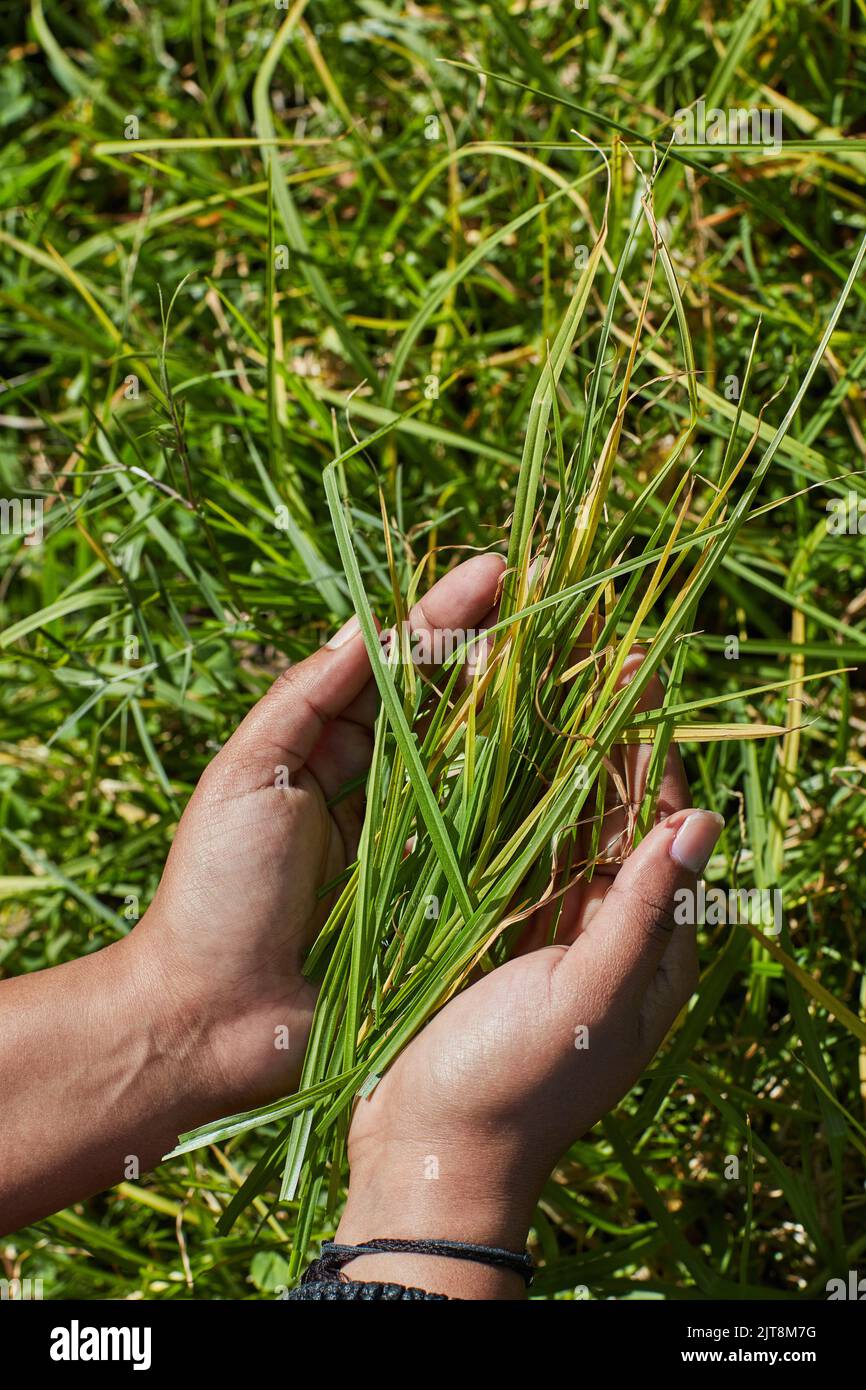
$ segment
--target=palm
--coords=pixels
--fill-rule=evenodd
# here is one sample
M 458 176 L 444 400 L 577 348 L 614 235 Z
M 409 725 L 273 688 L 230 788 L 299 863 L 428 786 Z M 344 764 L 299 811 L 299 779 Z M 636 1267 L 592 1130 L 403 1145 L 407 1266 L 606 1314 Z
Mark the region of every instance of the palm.
M 570 946 L 592 932 L 592 923 L 613 885 L 628 849 L 633 808 L 643 799 L 650 749 L 637 745 L 613 750 L 600 843 L 602 860 L 588 883 L 577 874 L 591 851 L 591 825 L 577 829 L 572 860 L 576 881 L 559 903 L 548 902 L 527 920 L 511 960 L 464 989 L 425 1027 L 379 1082 L 368 1103 L 356 1107 L 349 1140 L 354 1163 L 381 1146 L 385 1134 L 398 1149 L 404 1141 L 398 1132 L 388 1135 L 391 1118 L 418 1112 L 417 1096 L 424 1096 L 424 1115 L 418 1121 L 433 1137 L 445 1116 L 456 1154 L 460 1151 L 461 1135 L 488 1134 L 493 1148 L 527 1129 L 527 1106 L 541 1180 L 572 1137 L 587 1130 L 633 1083 L 669 1025 L 668 995 L 679 986 L 681 948 L 633 1007 L 617 1009 L 613 1027 L 595 966 L 570 976 L 567 1010 L 556 1007 L 556 968 Z M 658 801 L 658 818 L 666 817 L 690 804 L 680 756 L 675 749 L 668 759 Z M 660 705 L 663 692 L 658 680 L 651 682 L 638 704 L 641 709 Z M 575 1046 L 581 1026 L 593 1031 L 592 1055 Z M 636 651 L 626 664 L 625 679 L 639 666 L 643 654 Z M 588 961 L 594 946 L 587 940 Z
M 280 678 L 252 710 L 205 772 L 181 820 L 154 903 L 137 931 L 158 933 L 155 953 L 163 960 L 165 978 L 181 977 L 209 1015 L 224 1019 L 215 1048 L 231 1073 L 241 1073 L 239 1089 L 244 1098 L 265 1101 L 291 1089 L 297 1084 L 317 991 L 302 975 L 303 961 L 329 911 L 334 893 L 322 893 L 356 857 L 365 803 L 357 786 L 369 765 L 378 700 L 365 647 L 357 637 L 337 649 L 324 649 Z M 414 626 L 461 628 L 477 625 L 491 609 L 503 563 L 496 556 L 479 557 L 444 576 L 409 617 Z

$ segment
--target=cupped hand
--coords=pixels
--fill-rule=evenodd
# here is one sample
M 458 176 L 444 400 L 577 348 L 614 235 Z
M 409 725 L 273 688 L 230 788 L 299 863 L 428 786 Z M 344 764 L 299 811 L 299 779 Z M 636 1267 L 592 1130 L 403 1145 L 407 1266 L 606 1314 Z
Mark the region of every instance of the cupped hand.
M 320 651 L 286 671 L 255 706 L 207 768 L 180 821 L 154 903 L 131 935 L 145 979 L 176 1002 L 178 1012 L 204 1022 L 209 1066 L 216 1075 L 223 1108 L 243 1109 L 286 1093 L 297 1085 L 316 998 L 316 988 L 301 975 L 304 959 L 332 904 L 333 894 L 321 894 L 355 858 L 364 810 L 363 788 L 340 793 L 363 777 L 369 765 L 378 699 L 367 650 L 354 618 Z M 490 554 L 474 557 L 445 575 L 412 610 L 409 621 L 414 634 L 479 626 L 493 606 L 504 562 Z
M 628 818 L 627 809 L 611 806 L 602 829 L 612 862 L 568 892 L 554 944 L 544 946 L 549 910 L 528 925 L 520 953 L 451 1000 L 399 1057 L 369 1096 L 356 1105 L 349 1139 L 350 1196 L 336 1239 L 348 1244 L 385 1237 L 458 1239 L 522 1249 L 542 1186 L 569 1145 L 619 1102 L 647 1066 L 696 986 L 698 975 L 694 915 L 682 911 L 723 827 L 720 816 L 692 810 L 678 752 L 668 758 L 655 827 L 619 865 L 613 861 Z M 405 1279 L 406 1259 L 423 1287 L 448 1292 L 449 1260 L 390 1256 L 358 1258 L 345 1269 L 352 1279 Z M 619 751 L 621 785 L 640 803 L 649 750 L 639 746 Z M 641 707 L 658 706 L 662 691 L 655 680 L 642 696 Z M 466 1284 L 466 1268 L 453 1266 L 461 1289 Z

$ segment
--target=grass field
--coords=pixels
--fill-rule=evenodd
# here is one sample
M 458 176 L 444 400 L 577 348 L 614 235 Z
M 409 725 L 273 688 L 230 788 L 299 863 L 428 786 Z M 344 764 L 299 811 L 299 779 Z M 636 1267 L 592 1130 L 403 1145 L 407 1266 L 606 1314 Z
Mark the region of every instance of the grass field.
M 708 737 L 682 744 L 694 800 L 728 822 L 707 885 L 769 893 L 781 930 L 768 935 L 766 914 L 701 926 L 702 986 L 652 1070 L 615 1114 L 575 1145 L 546 1190 L 533 1232 L 538 1297 L 823 1297 L 827 1280 L 855 1268 L 866 1252 L 866 1086 L 864 656 L 866 652 L 866 275 L 850 276 L 866 233 L 866 4 L 634 0 L 630 5 L 343 3 L 47 3 L 0 7 L 10 39 L 0 69 L 1 490 L 5 499 L 42 499 L 44 536 L 31 545 L 3 510 L 0 661 L 0 972 L 34 971 L 97 949 L 129 930 L 152 898 L 177 819 L 204 766 L 277 671 L 316 648 L 352 610 L 322 479 L 330 460 L 376 432 L 345 464 L 364 590 L 383 621 L 394 611 L 378 491 L 381 487 L 402 588 L 426 554 L 425 583 L 475 548 L 505 548 L 533 391 L 607 214 L 607 240 L 556 391 L 557 437 L 573 450 L 597 379 L 600 411 L 620 388 L 635 326 L 644 315 L 630 406 L 604 502 L 603 527 L 623 526 L 629 555 L 646 550 L 683 476 L 697 481 L 685 520 L 697 526 L 730 468 L 729 439 L 748 454 L 738 492 L 789 410 L 843 293 L 838 321 L 749 510 L 664 670 Z M 46 1298 L 262 1298 L 285 1287 L 298 1208 L 268 1188 L 221 1234 L 216 1224 L 268 1139 L 261 1129 L 195 1151 L 5 1241 L 5 1274 L 43 1278 Z M 703 98 L 707 112 L 764 109 L 783 138 L 745 143 L 739 124 L 672 144 L 678 114 Z M 680 582 L 676 579 L 638 635 L 650 645 Z M 765 738 L 722 737 L 719 723 L 780 728 Z M 552 436 L 542 478 L 549 502 L 560 480 Z M 657 479 L 656 512 L 634 502 Z M 323 1208 L 312 1238 L 334 1229 Z M 639 205 L 652 184 L 652 219 Z

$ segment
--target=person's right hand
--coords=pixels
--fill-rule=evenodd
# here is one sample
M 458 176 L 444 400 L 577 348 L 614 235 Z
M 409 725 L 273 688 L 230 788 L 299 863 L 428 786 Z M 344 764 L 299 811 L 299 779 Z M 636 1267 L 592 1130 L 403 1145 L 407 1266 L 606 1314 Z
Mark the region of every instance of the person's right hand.
M 371 660 L 356 624 L 349 624 L 319 650 L 278 677 L 207 768 L 181 819 L 155 899 L 133 931 L 99 951 L 48 969 L 1 982 L 0 1074 L 3 1078 L 3 1123 L 0 1127 L 0 1232 L 11 1231 L 154 1165 L 184 1132 L 214 1119 L 286 1094 L 297 1087 L 318 990 L 303 974 L 304 961 L 328 912 L 333 883 L 355 859 L 364 810 L 363 780 L 369 766 L 378 701 Z M 408 618 L 412 641 L 482 624 L 494 603 L 504 564 L 502 557 L 485 553 L 447 572 L 414 606 Z
M 370 1097 L 357 1102 L 350 1133 L 351 1190 L 336 1240 L 349 1245 L 376 1238 L 442 1238 L 522 1249 L 542 1186 L 568 1146 L 617 1104 L 644 1070 L 696 986 L 698 974 L 694 925 L 675 922 L 675 893 L 694 889 L 723 827 L 719 815 L 690 809 L 679 754 L 671 753 L 660 798 L 660 820 L 612 876 L 602 874 L 570 891 L 555 945 L 526 950 L 458 995 L 429 1023 L 385 1074 Z M 515 1296 L 521 1291 L 517 1277 L 439 1258 L 387 1255 L 358 1258 L 345 1268 L 351 1278 L 392 1280 L 468 1297 Z M 625 754 L 629 784 L 639 792 L 648 752 L 638 747 Z M 660 687 L 654 682 L 642 699 L 643 706 L 660 704 Z M 621 815 L 612 810 L 605 830 L 621 827 Z
M 369 657 L 355 618 L 324 647 L 277 678 L 206 769 L 180 821 L 154 902 L 123 946 L 136 956 L 142 988 L 176 1000 L 180 1017 L 200 1023 L 207 1040 L 195 1050 L 206 1062 L 215 1111 L 239 1110 L 286 1094 L 297 1086 L 318 991 L 303 975 L 303 963 L 336 895 L 320 896 L 355 859 L 365 808 L 363 786 L 343 792 L 368 772 L 379 700 Z M 438 631 L 470 629 L 484 621 L 496 599 L 504 561 L 494 553 L 474 557 L 446 573 L 413 607 L 407 618 L 412 640 L 434 640 Z

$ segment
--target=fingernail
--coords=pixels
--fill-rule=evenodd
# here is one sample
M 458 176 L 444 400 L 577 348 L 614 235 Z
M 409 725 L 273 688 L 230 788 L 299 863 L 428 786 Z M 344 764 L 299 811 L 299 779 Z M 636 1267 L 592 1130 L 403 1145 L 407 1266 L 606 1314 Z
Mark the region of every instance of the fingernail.
M 357 615 L 353 615 L 329 640 L 326 645 L 328 648 L 333 650 L 341 647 L 353 638 L 360 630 L 360 624 Z
M 677 830 L 670 848 L 671 857 L 684 868 L 696 874 L 701 873 L 708 863 L 725 823 L 721 815 L 703 810 L 697 810 L 690 813 Z
M 630 679 L 634 676 L 644 663 L 647 653 L 643 648 L 637 647 L 633 647 L 630 651 L 625 660 L 621 669 L 621 678 L 626 676 Z

